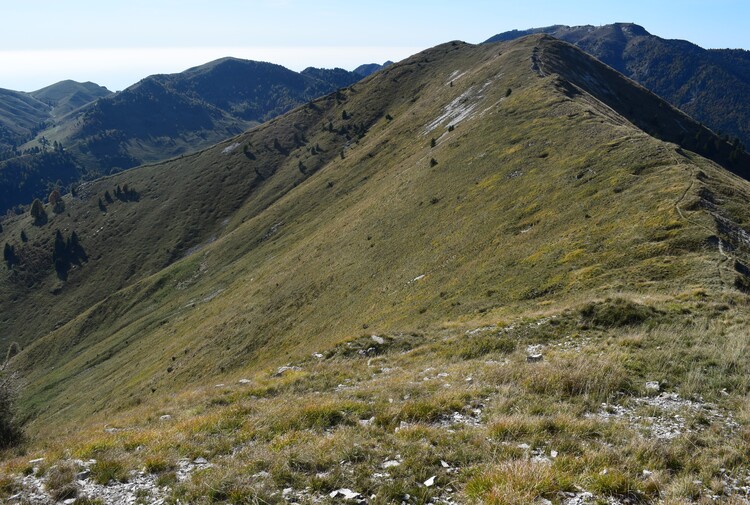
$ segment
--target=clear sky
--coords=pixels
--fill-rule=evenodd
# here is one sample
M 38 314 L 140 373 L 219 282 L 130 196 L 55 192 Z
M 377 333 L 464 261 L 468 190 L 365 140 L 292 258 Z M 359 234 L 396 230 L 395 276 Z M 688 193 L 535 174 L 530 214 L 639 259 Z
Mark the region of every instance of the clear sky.
M 308 66 L 353 68 L 363 63 L 402 59 L 425 48 L 455 39 L 478 43 L 499 32 L 558 24 L 576 25 L 634 21 L 660 37 L 685 39 L 707 48 L 750 48 L 750 0 L 453 0 L 381 0 L 373 1 L 351 0 L 108 0 L 38 0 L 31 2 L 0 0 L 3 23 L 0 32 L 0 88 L 30 91 L 64 79 L 95 82 L 117 91 L 150 74 L 178 72 L 223 56 L 271 61 L 299 71 Z

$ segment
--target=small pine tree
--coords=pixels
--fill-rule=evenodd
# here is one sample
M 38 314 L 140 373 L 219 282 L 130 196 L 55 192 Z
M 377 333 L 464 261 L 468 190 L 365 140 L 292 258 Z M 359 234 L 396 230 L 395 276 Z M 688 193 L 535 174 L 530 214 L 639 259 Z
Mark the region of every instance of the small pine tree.
M 73 231 L 67 241 L 66 245 L 66 249 L 69 254 L 74 254 L 80 247 L 80 241 L 77 232 Z
M 342 114 L 342 118 L 343 120 L 347 120 L 351 117 L 350 116 L 345 109 L 344 111 L 343 109 Z
M 306 168 L 303 162 L 300 160 L 298 164 L 298 168 L 301 173 L 306 174 Z
M 110 204 L 114 201 L 108 190 L 106 190 L 104 196 L 104 197 L 108 204 L 109 202 Z
M 439 163 L 434 159 L 436 158 L 431 158 L 430 163 L 430 167 L 433 167 L 437 165 Z
M 98 206 L 100 211 L 102 212 L 106 212 L 107 210 L 107 209 L 102 200 L 101 197 L 99 197 L 98 202 Z
M 390 114 L 386 114 L 385 119 L 388 121 L 392 121 L 393 119 L 393 118 Z
M 4 248 L 4 260 L 8 269 L 12 269 L 13 265 L 17 263 L 17 257 L 15 253 L 15 247 L 6 242 Z
M 511 95 L 512 91 L 512 90 L 513 89 L 509 88 L 506 90 L 505 97 L 509 97 Z
M 24 241 L 24 243 L 28 241 L 28 238 L 26 233 L 25 230 L 21 230 L 20 234 L 20 238 L 23 243 Z
M 433 149 L 436 145 L 436 140 L 437 139 L 433 138 L 431 140 L 431 146 Z
M 55 240 L 52 259 L 56 266 L 59 260 L 65 260 L 67 256 L 66 252 L 67 250 L 66 243 L 59 229 L 56 231 Z

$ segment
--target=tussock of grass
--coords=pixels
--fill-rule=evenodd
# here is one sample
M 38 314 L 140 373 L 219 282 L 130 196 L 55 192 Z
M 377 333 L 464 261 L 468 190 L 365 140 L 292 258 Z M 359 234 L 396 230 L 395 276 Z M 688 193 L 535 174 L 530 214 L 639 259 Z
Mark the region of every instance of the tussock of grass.
M 338 402 L 331 399 L 322 401 L 306 403 L 287 409 L 271 422 L 270 429 L 271 433 L 275 434 L 284 433 L 291 430 L 303 430 L 308 429 L 323 430 L 342 425 L 351 425 L 356 423 L 358 419 L 365 417 L 370 414 L 370 407 L 362 403 L 349 401 L 345 402 Z
M 593 492 L 609 496 L 627 497 L 634 499 L 640 498 L 641 493 L 638 485 L 633 478 L 618 470 L 613 470 L 605 469 L 594 475 L 590 478 L 589 485 Z
M 375 418 L 378 425 L 386 427 L 397 427 L 401 422 L 414 423 L 429 423 L 438 421 L 442 418 L 456 412 L 463 411 L 471 397 L 466 393 L 450 391 L 441 391 L 429 397 L 405 401 L 396 407 L 387 407 L 376 413 Z
M 490 354 L 509 354 L 516 350 L 517 345 L 516 341 L 504 335 L 483 335 L 467 337 L 459 340 L 456 344 L 449 347 L 444 351 L 464 360 L 469 359 L 475 359 Z
M 547 499 L 554 498 L 561 492 L 568 491 L 573 489 L 572 481 L 565 475 L 555 470 L 551 465 L 525 460 L 508 461 L 481 471 L 478 475 L 470 479 L 466 486 L 466 493 L 470 498 L 486 503 L 501 505 L 526 505 L 532 503 L 541 498 Z
M 46 475 L 46 488 L 55 501 L 59 501 L 71 498 L 75 498 L 78 492 L 78 487 L 76 481 L 76 468 L 74 464 L 70 462 L 64 462 L 56 465 L 50 468 Z
M 104 485 L 108 484 L 110 481 L 123 482 L 127 482 L 129 477 L 124 464 L 121 461 L 112 459 L 99 459 L 91 467 L 91 477 L 96 483 Z
M 527 391 L 533 394 L 562 399 L 580 397 L 588 401 L 593 405 L 610 400 L 614 397 L 635 391 L 631 376 L 623 365 L 621 357 L 615 354 L 604 356 L 582 354 L 561 354 L 551 357 L 540 363 L 521 363 L 513 367 L 503 367 L 493 371 L 494 379 L 499 384 L 519 384 Z
M 636 303 L 632 301 L 619 298 L 608 299 L 603 302 L 597 303 L 591 303 L 587 305 L 580 310 L 580 314 L 583 322 L 606 328 L 611 328 L 636 325 L 643 323 L 658 316 L 659 312 L 652 307 Z
M 560 435 L 579 438 L 583 440 L 601 438 L 608 429 L 608 425 L 593 419 L 582 419 L 567 415 L 539 416 L 517 415 L 494 417 L 488 429 L 494 438 L 504 441 L 519 441 L 542 437 L 554 437 Z
M 157 456 L 148 457 L 145 461 L 144 468 L 146 472 L 153 474 L 162 474 L 166 472 L 170 471 L 174 469 L 175 465 L 171 463 L 164 458 Z
M 425 343 L 426 339 L 424 335 L 419 333 L 402 333 L 393 335 L 376 335 L 377 339 L 373 339 L 371 334 L 364 335 L 358 338 L 344 342 L 335 346 L 329 351 L 324 354 L 326 358 L 340 357 L 375 356 L 387 353 L 404 352 Z M 379 340 L 383 340 L 382 344 Z

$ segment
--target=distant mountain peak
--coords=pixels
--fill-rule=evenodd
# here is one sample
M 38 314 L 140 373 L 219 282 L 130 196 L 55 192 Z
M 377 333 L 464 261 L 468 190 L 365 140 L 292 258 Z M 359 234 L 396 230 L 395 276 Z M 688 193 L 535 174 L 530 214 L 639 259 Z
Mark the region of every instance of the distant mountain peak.
M 381 65 L 376 63 L 365 64 L 361 65 L 353 70 L 354 73 L 359 75 L 363 77 L 366 77 L 394 63 L 392 61 L 388 60 Z
M 644 27 L 634 23 L 614 23 L 622 29 L 628 31 L 631 35 L 636 36 L 647 36 L 652 35 Z
M 631 37 L 652 36 L 645 28 L 637 24 L 629 22 L 617 22 L 612 24 L 600 25 L 577 25 L 573 26 L 563 25 L 553 25 L 545 27 L 532 28 L 521 30 L 516 29 L 500 33 L 486 40 L 485 43 L 507 41 L 516 39 L 528 35 L 544 33 L 566 40 L 571 37 L 581 37 L 585 35 L 604 33 L 612 34 L 616 33 Z

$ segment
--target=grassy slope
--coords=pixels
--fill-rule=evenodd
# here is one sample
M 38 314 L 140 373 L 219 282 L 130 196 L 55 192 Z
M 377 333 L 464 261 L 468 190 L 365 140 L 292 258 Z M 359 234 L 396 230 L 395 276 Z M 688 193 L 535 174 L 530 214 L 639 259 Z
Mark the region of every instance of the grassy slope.
M 382 71 L 340 94 L 326 97 L 209 150 L 155 167 L 146 167 L 90 184 L 68 211 L 29 236 L 34 244 L 54 228 L 77 229 L 91 260 L 75 271 L 51 304 L 52 273 L 37 289 L 21 293 L 5 324 L 33 339 L 48 330 L 52 320 L 74 318 L 27 347 L 15 362 L 28 380 L 24 406 L 30 432 L 41 438 L 111 421 L 133 423 L 129 408 L 147 421 L 147 433 L 161 428 L 148 422 L 172 395 L 195 385 L 248 374 L 260 380 L 268 370 L 364 333 L 419 332 L 430 340 L 442 335 L 450 340 L 442 355 L 429 345 L 402 363 L 404 381 L 430 360 L 453 362 L 464 329 L 563 311 L 614 294 L 648 302 L 668 314 L 658 331 L 679 320 L 680 307 L 695 310 L 701 322 L 717 309 L 703 299 L 743 303 L 734 286 L 738 276 L 733 261 L 747 254 L 738 226 L 747 226 L 747 183 L 701 158 L 649 136 L 583 89 L 590 86 L 587 58 L 570 61 L 565 80 L 553 72 L 570 47 L 541 36 L 501 46 L 442 45 Z M 665 362 L 650 358 L 651 342 L 628 358 L 625 350 L 608 357 L 619 372 L 645 378 Z M 140 202 L 112 204 L 105 215 L 96 210 L 96 196 L 124 181 L 141 192 Z M 607 383 L 603 391 L 572 402 L 575 417 L 625 386 Z M 426 131 L 451 103 L 472 109 L 451 132 L 447 120 Z M 329 121 L 337 131 L 342 125 L 366 125 L 370 131 L 357 143 L 327 129 Z M 529 388 L 525 400 L 555 402 L 557 392 Z M 659 124 L 675 121 L 690 127 L 689 119 L 664 106 Z M 292 389 L 302 402 L 316 402 L 315 391 L 302 383 Z M 554 330 L 547 337 L 518 335 L 515 346 L 566 336 Z M 688 371 L 665 368 L 661 374 L 678 384 L 688 380 Z M 222 454 L 209 448 L 184 448 L 173 444 L 178 454 Z M 365 363 L 344 361 L 330 366 L 360 374 Z M 485 383 L 494 393 L 517 380 L 511 376 Z M 723 335 L 711 352 L 716 356 L 738 341 Z M 161 270 L 187 250 L 216 237 L 208 246 Z M 5 234 L 31 228 L 24 217 L 7 226 Z M 592 364 L 564 354 L 562 362 L 587 370 Z M 481 391 L 446 400 L 448 411 Z M 649 330 L 618 334 L 621 339 L 647 339 Z M 307 146 L 292 149 L 294 131 L 307 139 Z M 684 320 L 687 336 L 699 338 L 694 322 Z M 676 353 L 675 343 L 660 333 L 659 344 Z M 191 429 L 182 424 L 166 437 L 182 437 Z M 611 89 L 626 85 L 604 72 Z M 293 395 L 270 400 L 277 410 Z M 362 409 L 376 414 L 381 407 L 377 400 Z M 273 146 L 275 138 L 290 151 L 286 156 Z M 744 396 L 746 387 L 739 381 L 731 391 Z M 607 333 L 583 333 L 584 338 L 604 338 Z M 252 161 L 242 152 L 244 144 L 255 154 Z M 43 310 L 49 311 L 46 324 L 38 324 Z M 482 367 L 472 360 L 456 367 Z M 327 384 L 332 402 L 341 400 Z M 309 153 L 317 143 L 323 153 Z M 470 348 L 464 358 L 477 359 Z
M 0 147 L 4 148 L 23 141 L 29 135 L 31 130 L 50 117 L 50 106 L 22 92 L 0 89 L 0 131 L 2 143 Z

